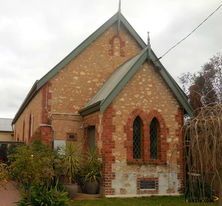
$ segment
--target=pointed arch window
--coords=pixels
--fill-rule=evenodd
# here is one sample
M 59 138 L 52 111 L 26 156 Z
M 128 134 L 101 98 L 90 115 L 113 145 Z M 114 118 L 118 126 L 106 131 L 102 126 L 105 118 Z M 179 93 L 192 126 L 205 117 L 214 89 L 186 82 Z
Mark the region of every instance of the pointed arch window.
M 133 159 L 141 159 L 142 157 L 142 130 L 143 126 L 141 118 L 138 116 L 137 116 L 134 121 L 133 124 Z
M 153 118 L 150 124 L 150 159 L 158 159 L 158 146 L 160 130 L 159 121 L 155 118 Z

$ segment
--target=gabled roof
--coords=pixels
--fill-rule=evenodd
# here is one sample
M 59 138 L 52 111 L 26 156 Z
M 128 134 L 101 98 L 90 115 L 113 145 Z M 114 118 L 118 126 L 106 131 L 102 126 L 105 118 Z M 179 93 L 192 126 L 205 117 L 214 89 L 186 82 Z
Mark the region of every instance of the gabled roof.
M 122 26 L 123 24 L 124 26 L 134 38 L 141 47 L 141 48 L 145 48 L 147 46 L 141 38 L 133 28 L 126 19 L 120 12 L 118 12 L 114 15 L 100 27 L 85 40 L 76 48 L 61 61 L 45 75 L 38 81 L 36 81 L 32 88 L 26 97 L 15 116 L 12 123 L 14 124 L 17 120 L 25 108 L 41 88 L 51 79 L 62 69 L 72 60 L 76 57 L 86 48 L 102 34 L 111 26 L 117 22 L 118 21 L 120 21 Z
M 148 56 L 148 48 L 144 48 L 140 53 L 123 64 L 116 70 L 104 84 L 94 97 L 86 104 L 84 108 L 80 110 L 80 114 L 84 116 L 97 111 L 105 111 L 106 109 L 127 83 L 134 75 L 145 61 L 150 60 L 158 71 L 161 76 L 164 80 L 175 96 L 178 101 L 187 113 L 191 116 L 193 112 L 191 107 L 187 100 L 186 96 L 175 81 L 159 61 L 152 50 Z
M 13 131 L 12 129 L 11 122 L 12 124 L 12 119 L 6 118 L 0 118 L 0 131 L 3 132 L 12 132 Z

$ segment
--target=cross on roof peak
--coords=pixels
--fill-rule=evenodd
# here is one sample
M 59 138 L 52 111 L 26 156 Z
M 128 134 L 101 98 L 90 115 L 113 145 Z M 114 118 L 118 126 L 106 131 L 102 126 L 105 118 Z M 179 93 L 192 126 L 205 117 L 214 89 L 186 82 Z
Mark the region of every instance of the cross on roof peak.
M 119 0 L 118 12 L 121 13 L 121 0 Z

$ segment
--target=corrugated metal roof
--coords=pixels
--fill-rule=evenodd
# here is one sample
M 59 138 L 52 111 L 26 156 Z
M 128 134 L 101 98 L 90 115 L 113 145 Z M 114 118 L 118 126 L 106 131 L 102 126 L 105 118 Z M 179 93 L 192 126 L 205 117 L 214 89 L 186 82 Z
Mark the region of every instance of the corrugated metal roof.
M 14 131 L 12 129 L 11 122 L 12 124 L 12 119 L 6 118 L 0 118 L 0 131 L 10 132 Z
M 127 83 L 134 75 L 143 63 L 147 60 L 151 60 L 162 77 L 175 96 L 178 101 L 187 113 L 192 117 L 193 112 L 192 108 L 188 102 L 185 94 L 180 88 L 175 81 L 159 61 L 152 50 L 148 58 L 147 47 L 141 53 L 126 62 L 117 69 L 104 84 L 101 88 L 91 100 L 86 104 L 84 108 L 80 110 L 80 114 L 84 116 L 96 111 L 104 111 L 124 87 Z

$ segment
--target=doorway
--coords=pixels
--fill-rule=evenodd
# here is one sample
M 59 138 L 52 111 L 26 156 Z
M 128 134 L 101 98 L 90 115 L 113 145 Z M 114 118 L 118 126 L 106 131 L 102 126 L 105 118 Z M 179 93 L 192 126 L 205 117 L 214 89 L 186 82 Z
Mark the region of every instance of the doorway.
M 88 149 L 90 150 L 94 150 L 96 147 L 96 142 L 95 135 L 96 131 L 95 126 L 89 126 L 87 129 L 87 139 Z

